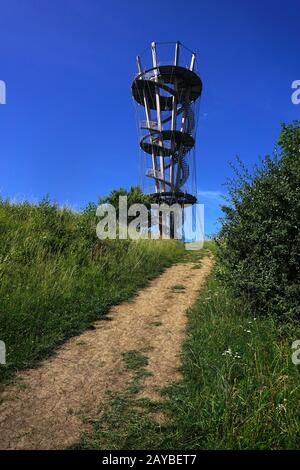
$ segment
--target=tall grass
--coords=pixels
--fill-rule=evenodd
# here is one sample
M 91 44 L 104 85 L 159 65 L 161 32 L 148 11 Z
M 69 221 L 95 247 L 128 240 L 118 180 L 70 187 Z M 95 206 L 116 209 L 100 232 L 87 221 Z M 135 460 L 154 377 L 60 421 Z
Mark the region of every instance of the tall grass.
M 75 213 L 68 209 L 58 207 L 46 199 L 36 206 L 28 203 L 14 205 L 7 201 L 0 201 L 0 339 L 6 343 L 7 353 L 7 366 L 0 366 L 0 380 L 6 379 L 13 370 L 33 366 L 56 346 L 67 338 L 78 333 L 91 326 L 93 321 L 103 317 L 110 305 L 115 304 L 133 295 L 135 291 L 167 266 L 179 259 L 184 252 L 183 246 L 175 242 L 142 240 L 138 242 L 123 240 L 98 240 L 95 231 L 97 221 L 95 217 L 96 206 L 90 205 L 81 213 Z

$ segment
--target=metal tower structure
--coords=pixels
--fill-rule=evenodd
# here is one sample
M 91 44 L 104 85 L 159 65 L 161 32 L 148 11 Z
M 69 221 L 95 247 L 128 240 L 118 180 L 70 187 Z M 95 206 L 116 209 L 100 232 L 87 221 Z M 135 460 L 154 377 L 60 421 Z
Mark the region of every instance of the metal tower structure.
M 152 181 L 151 186 L 146 188 L 146 192 L 150 193 L 155 201 L 169 204 L 178 203 L 182 205 L 196 203 L 195 147 L 195 141 L 197 110 L 196 102 L 200 98 L 202 90 L 202 82 L 196 71 L 196 54 L 184 47 L 180 42 L 166 44 L 172 44 L 174 55 L 170 63 L 168 59 L 164 64 L 158 61 L 157 45 L 163 44 L 152 42 L 150 50 L 152 61 L 150 67 L 143 68 L 141 56 L 137 56 L 138 73 L 135 77 L 132 84 L 132 95 L 138 108 L 138 123 L 140 138 L 139 144 L 141 149 L 144 163 L 142 171 L 144 176 Z M 183 64 L 185 58 L 188 50 L 188 61 Z M 142 184 L 144 189 L 148 185 Z

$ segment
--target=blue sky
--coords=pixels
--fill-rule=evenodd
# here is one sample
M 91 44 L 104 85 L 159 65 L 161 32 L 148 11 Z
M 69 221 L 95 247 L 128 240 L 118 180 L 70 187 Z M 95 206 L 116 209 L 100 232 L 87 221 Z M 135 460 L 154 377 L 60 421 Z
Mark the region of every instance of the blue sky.
M 197 134 L 197 171 L 199 202 L 205 203 L 206 233 L 216 231 L 215 221 L 219 214 L 220 195 L 224 192 L 223 184 L 230 172 L 228 164 L 238 154 L 249 166 L 257 161 L 259 156 L 272 152 L 282 122 L 300 118 L 300 107 L 291 103 L 291 82 L 300 78 L 299 48 L 299 30 L 300 4 L 298 0 L 279 1 L 261 0 L 194 0 L 177 1 L 109 0 L 0 0 L 0 79 L 7 83 L 7 104 L 0 107 L 0 194 L 11 198 L 37 200 L 46 194 L 61 204 L 66 203 L 78 208 L 117 187 L 139 183 L 139 154 L 134 111 L 130 90 L 131 81 L 136 70 L 135 55 L 154 41 L 180 41 L 198 53 L 198 68 L 204 84 Z

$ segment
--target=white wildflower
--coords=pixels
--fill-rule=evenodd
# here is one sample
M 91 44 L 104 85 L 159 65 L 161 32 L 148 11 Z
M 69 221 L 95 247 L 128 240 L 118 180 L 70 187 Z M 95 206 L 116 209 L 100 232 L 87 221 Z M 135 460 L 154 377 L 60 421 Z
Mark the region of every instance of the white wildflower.
M 286 411 L 286 407 L 285 404 L 281 403 L 279 404 L 278 404 L 276 408 L 277 408 L 277 410 L 281 412 L 282 410 L 285 414 L 287 410 Z
M 222 355 L 224 356 L 228 355 L 232 356 L 232 352 L 231 348 L 229 348 L 223 352 Z
M 223 352 L 222 355 L 225 356 L 230 356 L 234 358 L 241 358 L 240 354 L 237 352 L 233 353 L 232 349 L 230 348 L 229 348 Z

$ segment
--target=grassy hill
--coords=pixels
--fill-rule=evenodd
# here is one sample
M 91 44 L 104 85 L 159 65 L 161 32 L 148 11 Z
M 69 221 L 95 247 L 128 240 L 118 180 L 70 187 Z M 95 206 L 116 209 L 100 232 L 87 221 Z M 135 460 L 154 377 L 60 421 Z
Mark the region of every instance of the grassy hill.
M 12 371 L 34 365 L 67 338 L 91 327 L 93 321 L 103 317 L 110 306 L 130 297 L 150 279 L 182 256 L 184 252 L 183 246 L 175 241 L 155 241 L 99 240 L 96 236 L 96 206 L 92 204 L 80 213 L 75 213 L 66 208 L 61 208 L 46 199 L 36 205 L 27 203 L 15 204 L 0 199 L 0 339 L 6 343 L 7 353 L 7 365 L 0 368 L 0 380 L 5 380 Z

